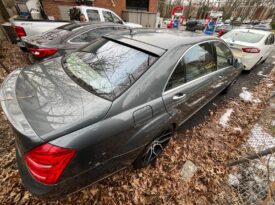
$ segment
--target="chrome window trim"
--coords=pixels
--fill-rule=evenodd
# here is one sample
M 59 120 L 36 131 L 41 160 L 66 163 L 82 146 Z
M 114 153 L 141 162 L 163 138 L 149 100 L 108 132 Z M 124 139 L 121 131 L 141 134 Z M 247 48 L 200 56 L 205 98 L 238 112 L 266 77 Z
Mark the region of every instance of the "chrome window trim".
M 209 73 L 205 75 L 201 76 L 200 77 L 193 80 L 185 83 L 181 85 L 171 89 L 164 92 L 163 93 L 162 95 L 165 95 L 170 93 L 178 89 L 180 89 L 184 87 L 184 86 L 188 86 L 189 84 L 193 83 L 198 80 L 200 80 L 200 79 L 208 76 L 213 75 L 217 72 L 219 72 L 223 70 L 225 70 L 230 67 L 231 67 L 233 66 L 228 66 L 226 67 L 225 67 L 221 69 L 217 70 L 214 72 Z
M 165 91 L 165 89 L 170 79 L 176 68 L 184 56 L 188 51 L 194 47 L 204 43 L 209 43 L 218 42 L 222 43 L 230 50 L 231 54 L 233 57 L 234 59 L 234 55 L 233 55 L 231 50 L 228 45 L 224 41 L 219 39 L 214 39 L 216 40 L 208 40 L 197 43 L 193 45 L 185 51 L 184 52 L 177 62 L 169 76 L 166 82 L 162 92 L 162 95 L 165 95 L 175 90 L 184 86 L 185 85 L 187 85 L 192 82 L 201 78 L 209 75 L 221 70 L 225 69 L 229 67 L 232 67 L 233 65 L 225 67 L 225 68 L 218 69 L 214 72 L 208 73 L 204 75 L 183 84 L 169 90 Z

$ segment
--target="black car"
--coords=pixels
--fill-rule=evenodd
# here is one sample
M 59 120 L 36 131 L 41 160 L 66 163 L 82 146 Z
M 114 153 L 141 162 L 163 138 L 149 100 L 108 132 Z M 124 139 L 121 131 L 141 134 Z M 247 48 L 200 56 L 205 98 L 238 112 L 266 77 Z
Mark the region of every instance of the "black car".
M 201 19 L 203 20 L 191 20 L 187 21 L 186 26 L 186 30 L 189 31 L 194 31 L 198 30 L 203 31 L 205 28 L 205 20 Z
M 103 35 L 113 32 L 129 28 L 121 24 L 107 23 L 82 23 L 72 22 L 74 23 L 67 24 L 50 31 L 41 34 L 28 37 L 22 37 L 23 43 L 30 53 L 30 61 L 34 63 L 50 57 L 56 57 L 67 53 L 79 48 L 87 43 L 92 41 Z
M 18 167 L 24 186 L 33 194 L 43 197 L 60 197 L 84 187 L 130 165 L 136 168 L 142 168 L 155 161 L 158 156 L 162 153 L 176 129 L 207 103 L 221 92 L 228 89 L 235 81 L 241 70 L 239 63 L 234 57 L 225 42 L 216 37 L 200 35 L 194 33 L 159 30 L 132 30 L 104 36 L 76 51 L 61 57 L 48 60 L 38 64 L 14 71 L 3 81 L 0 91 L 1 104 L 4 112 L 15 131 L 16 151 Z

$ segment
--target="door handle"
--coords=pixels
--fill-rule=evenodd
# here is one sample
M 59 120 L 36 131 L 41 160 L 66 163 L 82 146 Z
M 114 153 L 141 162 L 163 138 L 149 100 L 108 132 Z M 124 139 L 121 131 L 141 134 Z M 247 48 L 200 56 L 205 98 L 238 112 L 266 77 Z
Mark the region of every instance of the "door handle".
M 224 76 L 223 75 L 219 75 L 219 79 L 223 79 Z
M 184 99 L 186 96 L 186 94 L 182 94 L 180 93 L 178 94 L 174 96 L 173 95 L 173 100 L 177 100 Z

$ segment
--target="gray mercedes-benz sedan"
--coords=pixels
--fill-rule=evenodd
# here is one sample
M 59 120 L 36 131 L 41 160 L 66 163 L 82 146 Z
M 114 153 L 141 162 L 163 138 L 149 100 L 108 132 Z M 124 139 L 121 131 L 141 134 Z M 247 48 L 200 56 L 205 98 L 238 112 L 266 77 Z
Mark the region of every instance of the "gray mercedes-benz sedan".
M 70 54 L 12 72 L 4 81 L 1 88 L 1 105 L 15 132 L 17 161 L 20 174 L 24 185 L 31 193 L 43 197 L 59 197 L 77 190 L 91 183 L 99 180 L 131 164 L 136 168 L 142 168 L 153 162 L 162 152 L 177 128 L 218 94 L 232 85 L 242 70 L 239 61 L 235 59 L 227 45 L 218 38 L 186 32 L 144 29 L 127 31 L 101 37 L 96 41 Z

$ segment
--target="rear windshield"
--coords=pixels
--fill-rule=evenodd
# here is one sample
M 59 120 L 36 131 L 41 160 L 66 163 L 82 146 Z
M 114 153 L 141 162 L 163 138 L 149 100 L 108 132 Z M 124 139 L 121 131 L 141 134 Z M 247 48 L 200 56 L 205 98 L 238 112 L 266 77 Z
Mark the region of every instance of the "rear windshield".
M 73 30 L 81 27 L 81 25 L 75 24 L 67 24 L 62 26 L 61 26 L 55 29 L 48 31 L 45 32 L 40 35 L 41 39 L 48 40 L 55 40 L 53 39 L 57 38 L 67 35 L 71 31 Z
M 135 49 L 106 39 L 101 39 L 76 52 L 72 53 L 63 59 L 62 63 L 64 68 L 68 75 L 84 88 L 104 98 L 112 101 L 120 95 L 134 83 L 157 59 L 158 57 L 140 50 Z
M 227 40 L 238 41 L 248 43 L 256 43 L 260 41 L 264 36 L 264 35 L 256 33 L 241 31 L 234 31 L 234 30 L 224 35 L 223 38 Z
M 57 28 L 58 29 L 56 29 L 49 31 L 46 32 L 41 34 L 40 37 L 41 41 L 42 39 L 47 40 L 53 40 L 57 38 L 61 37 L 68 34 L 70 31 Z

